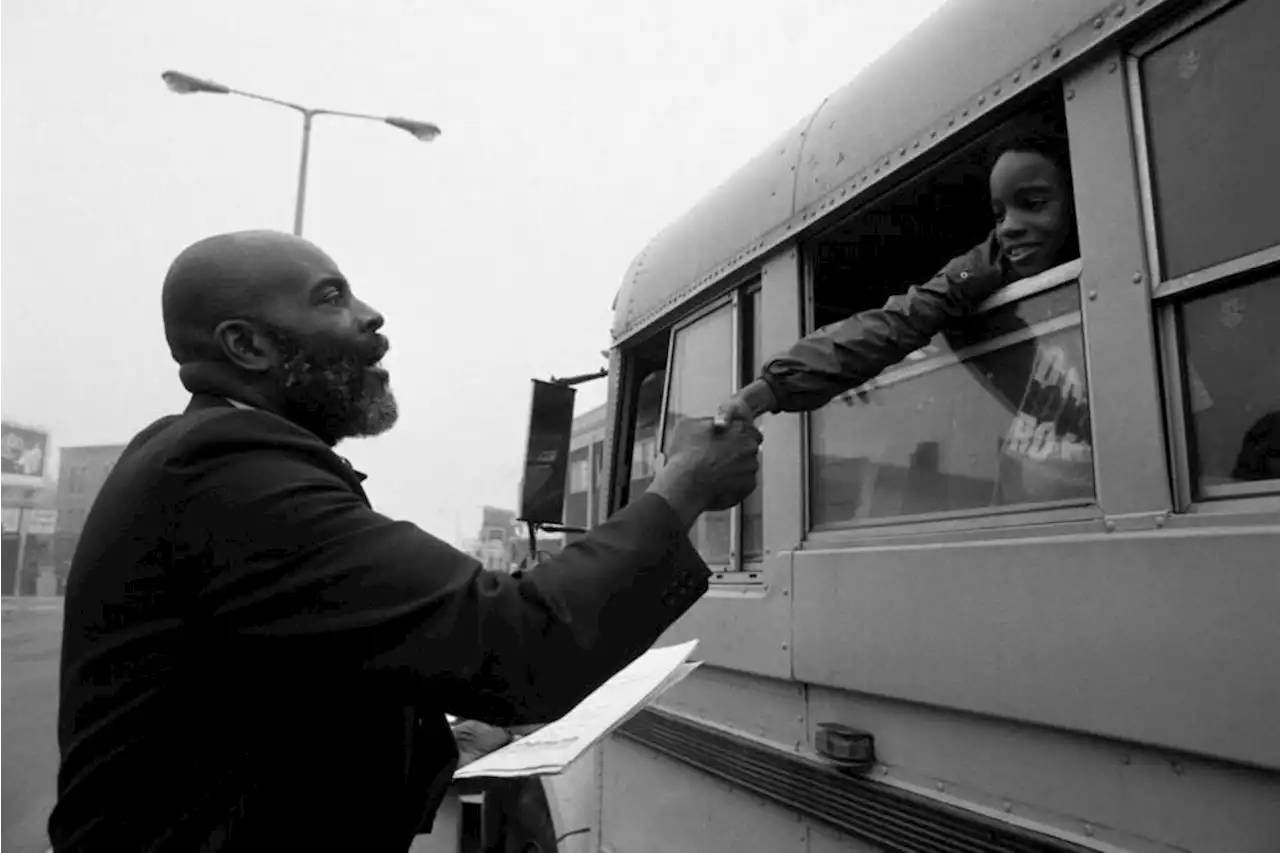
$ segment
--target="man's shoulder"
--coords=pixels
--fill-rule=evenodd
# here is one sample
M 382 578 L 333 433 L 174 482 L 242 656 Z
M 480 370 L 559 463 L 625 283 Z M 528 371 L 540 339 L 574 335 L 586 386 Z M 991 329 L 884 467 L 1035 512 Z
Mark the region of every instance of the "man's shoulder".
M 121 455 L 122 468 L 192 471 L 251 454 L 258 460 L 292 458 L 324 468 L 334 468 L 338 458 L 317 436 L 279 416 L 259 410 L 237 408 L 227 404 L 190 408 L 181 414 L 161 418 L 140 432 Z

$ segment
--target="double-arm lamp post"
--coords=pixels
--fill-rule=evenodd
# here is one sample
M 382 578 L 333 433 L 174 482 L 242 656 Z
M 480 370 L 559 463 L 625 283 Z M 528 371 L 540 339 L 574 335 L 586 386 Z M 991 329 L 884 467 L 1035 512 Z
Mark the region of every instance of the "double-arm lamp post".
M 301 236 L 304 214 L 311 130 L 314 117 L 324 115 L 375 121 L 393 126 L 409 133 L 423 142 L 429 142 L 441 133 L 440 127 L 432 123 L 397 117 L 388 117 L 326 109 L 315 109 L 278 99 L 232 88 L 219 83 L 170 70 L 160 76 L 172 91 L 181 94 L 204 93 L 237 95 L 285 107 L 300 113 L 303 118 L 303 134 L 294 221 L 294 233 Z

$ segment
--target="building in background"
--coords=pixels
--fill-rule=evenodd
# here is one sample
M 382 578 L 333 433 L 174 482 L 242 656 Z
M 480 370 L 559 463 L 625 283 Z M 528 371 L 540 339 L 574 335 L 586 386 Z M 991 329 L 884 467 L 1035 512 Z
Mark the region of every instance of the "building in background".
M 3 534 L 0 551 L 0 593 L 7 595 L 50 595 L 56 591 L 53 569 L 52 547 L 55 519 L 54 482 L 49 458 L 52 447 L 49 429 L 5 420 L 0 425 L 0 469 L 2 477 Z
M 527 526 L 522 522 L 517 520 L 515 511 L 491 506 L 484 506 L 478 538 L 465 540 L 462 550 L 477 559 L 487 570 L 510 573 L 523 568 L 528 568 L 529 546 Z M 544 558 L 559 553 L 563 544 L 558 535 L 542 533 L 538 540 L 538 550 Z
M 87 515 L 103 484 L 125 448 L 124 444 L 69 447 L 60 448 L 60 462 L 56 496 L 57 524 L 54 536 L 53 560 L 59 591 L 65 584 L 65 579 Z
M 569 527 L 591 529 L 607 517 L 608 496 L 605 487 L 605 469 L 604 448 L 606 407 L 602 405 L 574 418 L 570 446 L 564 514 L 564 524 Z M 571 542 L 582 534 L 566 534 L 566 540 Z

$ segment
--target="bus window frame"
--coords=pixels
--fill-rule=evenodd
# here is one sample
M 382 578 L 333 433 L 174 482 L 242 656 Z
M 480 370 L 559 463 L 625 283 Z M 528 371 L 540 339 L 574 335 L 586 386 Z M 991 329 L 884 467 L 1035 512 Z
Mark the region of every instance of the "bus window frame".
M 1189 513 L 1206 509 L 1208 504 L 1221 504 L 1220 510 L 1238 507 L 1241 500 L 1272 499 L 1280 503 L 1280 483 L 1274 480 L 1198 486 L 1194 479 L 1188 422 L 1187 383 L 1178 315 L 1179 306 L 1192 295 L 1216 287 L 1243 284 L 1268 272 L 1280 272 L 1280 243 L 1167 280 L 1162 271 L 1155 195 L 1142 81 L 1142 61 L 1153 52 L 1232 7 L 1251 0 L 1211 0 L 1178 17 L 1133 44 L 1125 54 L 1126 81 L 1143 226 L 1143 239 L 1150 280 L 1149 287 L 1158 342 L 1157 358 L 1164 397 L 1164 418 L 1167 437 L 1174 512 Z
M 749 269 L 721 289 L 716 297 L 702 304 L 668 327 L 666 366 L 657 440 L 660 457 L 665 462 L 666 427 L 672 380 L 675 372 L 676 339 L 680 333 L 699 321 L 728 307 L 730 319 L 730 371 L 723 394 L 726 399 L 738 389 L 746 368 L 744 356 L 744 315 L 748 298 L 764 289 L 760 270 Z M 739 503 L 730 510 L 729 521 L 730 560 L 727 565 L 708 565 L 712 572 L 711 582 L 728 581 L 737 584 L 763 582 L 759 572 L 766 553 L 745 560 L 743 545 L 743 507 Z

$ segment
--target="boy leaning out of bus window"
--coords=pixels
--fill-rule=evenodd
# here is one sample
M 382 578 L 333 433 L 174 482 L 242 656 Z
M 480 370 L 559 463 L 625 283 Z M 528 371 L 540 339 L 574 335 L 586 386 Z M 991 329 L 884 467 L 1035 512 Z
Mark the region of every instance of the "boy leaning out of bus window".
M 1043 115 L 1021 117 L 1001 132 L 991 148 L 993 162 L 989 176 L 990 202 L 997 224 L 984 242 L 946 264 L 931 280 L 890 298 L 882 308 L 865 311 L 817 330 L 765 364 L 762 375 L 719 406 L 718 423 L 737 419 L 752 420 L 765 413 L 812 411 L 877 376 L 967 316 L 996 291 L 1014 281 L 1033 276 L 1078 257 L 1069 157 L 1065 128 Z M 1060 350 L 1047 351 L 1038 346 L 1013 384 L 999 383 L 1013 419 L 1001 444 L 1002 454 L 1021 462 L 1024 499 L 1061 496 L 1091 490 L 1092 478 L 1087 401 L 1082 380 L 1084 364 L 1072 365 Z

